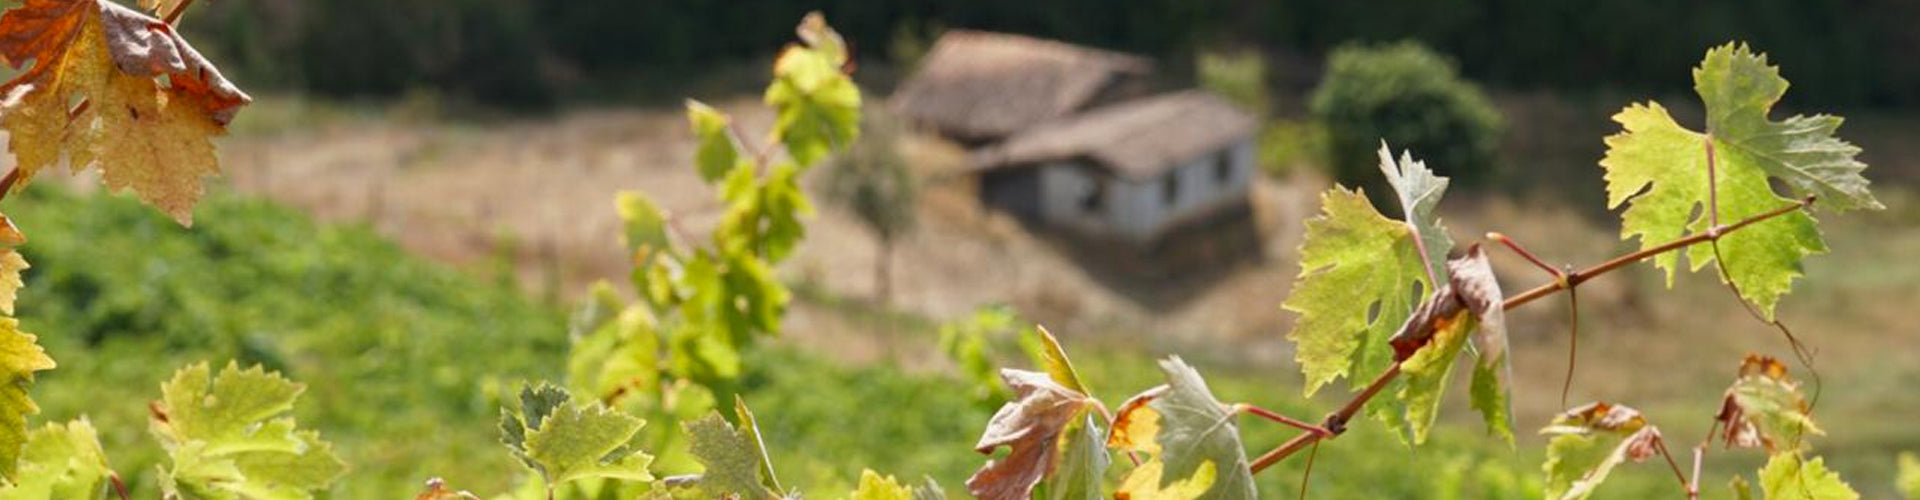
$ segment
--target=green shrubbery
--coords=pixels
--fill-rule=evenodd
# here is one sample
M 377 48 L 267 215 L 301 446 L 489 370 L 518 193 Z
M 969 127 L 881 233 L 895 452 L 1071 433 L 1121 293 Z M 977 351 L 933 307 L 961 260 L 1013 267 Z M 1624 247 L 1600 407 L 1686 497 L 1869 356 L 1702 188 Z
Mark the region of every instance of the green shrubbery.
M 1421 152 L 1437 173 L 1468 184 L 1485 179 L 1494 166 L 1494 155 L 1504 123 L 1498 112 L 1474 85 L 1461 79 L 1451 61 L 1412 41 L 1386 45 L 1350 45 L 1335 50 L 1329 60 L 1326 75 L 1311 97 L 1310 108 L 1313 117 L 1325 127 L 1331 171 L 1336 180 L 1350 186 L 1373 186 L 1380 181 L 1375 153 L 1383 140 L 1398 147 Z

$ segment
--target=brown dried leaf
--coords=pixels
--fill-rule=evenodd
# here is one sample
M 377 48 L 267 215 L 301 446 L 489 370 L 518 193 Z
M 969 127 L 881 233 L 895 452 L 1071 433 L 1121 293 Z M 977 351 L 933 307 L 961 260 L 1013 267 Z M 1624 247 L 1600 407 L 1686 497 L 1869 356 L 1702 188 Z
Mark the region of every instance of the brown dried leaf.
M 30 0 L 0 16 L 0 57 L 17 70 L 34 61 L 29 69 L 0 87 L 0 125 L 9 132 L 20 175 L 16 190 L 38 172 L 65 157 L 75 172 L 99 164 L 104 182 L 110 190 L 133 189 L 143 200 L 188 225 L 192 207 L 202 194 L 201 177 L 219 173 L 210 138 L 224 133 L 227 122 L 252 99 L 224 77 L 165 22 L 107 0 Z
M 1015 399 L 1003 406 L 990 420 L 975 450 L 988 455 L 1001 446 L 1008 446 L 1012 451 L 1001 460 L 989 462 L 966 481 L 969 492 L 983 500 L 1021 500 L 1029 498 L 1034 487 L 1053 472 L 1060 449 L 1059 437 L 1070 421 L 1084 414 L 1091 400 L 1087 396 L 1064 387 L 1046 373 L 1011 369 L 1002 369 L 1002 378 L 1015 395 Z
M 1548 445 L 1548 457 L 1543 467 L 1548 474 L 1547 497 L 1568 500 L 1584 499 L 1605 480 L 1615 466 L 1628 462 L 1639 463 L 1659 453 L 1662 437 L 1657 427 L 1650 425 L 1638 411 L 1626 406 L 1597 402 L 1572 409 L 1556 417 L 1549 426 L 1541 430 L 1542 435 L 1553 436 Z
M 1753 354 L 1744 357 L 1736 382 L 1726 391 L 1722 407 L 1715 419 L 1722 430 L 1721 437 L 1726 446 L 1737 448 L 1761 448 L 1770 453 L 1780 452 L 1781 448 L 1798 449 L 1803 435 L 1824 433 L 1812 422 L 1807 402 L 1798 390 L 1800 384 L 1789 376 L 1787 367 L 1775 358 Z

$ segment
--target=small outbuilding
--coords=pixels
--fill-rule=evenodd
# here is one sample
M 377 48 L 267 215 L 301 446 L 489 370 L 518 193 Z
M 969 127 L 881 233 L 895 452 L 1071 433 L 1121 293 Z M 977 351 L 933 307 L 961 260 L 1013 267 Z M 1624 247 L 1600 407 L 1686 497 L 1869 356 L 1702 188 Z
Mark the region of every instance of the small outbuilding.
M 914 124 L 971 147 L 997 142 L 1019 131 L 1106 104 L 1121 102 L 1146 94 L 1151 61 L 1137 56 L 1013 34 L 960 30 L 952 30 L 942 35 L 922 60 L 914 75 L 902 83 L 889 100 L 895 112 Z
M 1253 176 L 1255 119 L 1217 96 L 1195 89 L 1111 104 L 1033 126 L 995 144 L 976 149 L 970 156 L 971 168 L 978 172 L 980 197 L 985 205 L 1011 212 L 1027 220 L 1072 229 L 1089 236 L 1114 237 L 1146 245 L 1172 229 L 1246 204 Z

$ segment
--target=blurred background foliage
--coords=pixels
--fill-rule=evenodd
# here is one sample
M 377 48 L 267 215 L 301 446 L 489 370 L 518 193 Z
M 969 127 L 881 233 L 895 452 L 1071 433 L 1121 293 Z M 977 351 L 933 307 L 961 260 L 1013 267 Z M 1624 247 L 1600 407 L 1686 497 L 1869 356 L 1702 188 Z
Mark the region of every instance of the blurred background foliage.
M 199 47 L 244 81 L 341 96 L 395 96 L 419 86 L 494 105 L 537 109 L 561 101 L 561 96 L 632 95 L 613 88 L 686 81 L 685 70 L 727 60 L 752 60 L 791 40 L 791 20 L 815 8 L 826 13 L 864 61 L 910 61 L 942 26 L 1011 31 L 1184 60 L 1203 47 L 1256 47 L 1283 60 L 1305 60 L 1351 41 L 1418 40 L 1456 59 L 1464 76 L 1507 88 L 1644 92 L 1685 92 L 1690 82 L 1672 77 L 1672 68 L 1692 66 L 1705 48 L 1739 38 L 1765 49 L 1796 83 L 1788 103 L 1812 106 L 1911 106 L 1920 103 L 1920 66 L 1904 63 L 1920 50 L 1920 31 L 1912 28 L 1920 3 L 1904 0 L 1706 1 L 1604 0 L 1531 1 L 1527 0 L 1221 0 L 1059 1 L 765 0 L 761 1 L 665 0 L 249 0 L 212 2 L 196 7 L 185 27 Z
M 1505 122 L 1481 89 L 1459 78 L 1452 62 L 1415 42 L 1403 42 L 1391 44 L 1342 46 L 1331 53 L 1325 77 L 1309 98 L 1310 115 L 1325 128 L 1325 146 L 1332 177 L 1346 186 L 1365 186 L 1378 202 L 1378 195 L 1391 192 L 1379 171 L 1378 151 L 1383 141 L 1396 150 L 1418 151 L 1437 173 L 1469 184 L 1487 179 L 1494 166 L 1496 150 Z

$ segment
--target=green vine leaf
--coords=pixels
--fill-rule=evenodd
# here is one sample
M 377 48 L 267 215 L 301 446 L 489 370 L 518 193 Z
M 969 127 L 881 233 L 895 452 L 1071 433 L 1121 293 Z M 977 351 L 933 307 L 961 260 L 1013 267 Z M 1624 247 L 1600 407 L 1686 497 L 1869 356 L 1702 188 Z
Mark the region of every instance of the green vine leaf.
M 1362 193 L 1337 187 L 1322 194 L 1322 215 L 1306 221 L 1306 236 L 1301 249 L 1301 271 L 1282 307 L 1299 315 L 1288 338 L 1297 344 L 1296 357 L 1306 378 L 1305 394 L 1311 396 L 1322 386 L 1342 377 L 1383 372 L 1393 363 L 1393 352 L 1386 343 L 1417 305 L 1415 290 L 1433 290 L 1408 225 L 1381 216 Z
M 1116 416 L 1116 420 L 1124 420 L 1141 423 L 1128 425 L 1130 434 L 1144 426 L 1158 430 L 1151 438 L 1160 453 L 1156 458 L 1164 464 L 1163 476 L 1158 485 L 1162 489 L 1173 488 L 1177 482 L 1200 477 L 1204 466 L 1211 464 L 1217 473 L 1211 481 L 1212 485 L 1198 498 L 1210 500 L 1230 500 L 1253 499 L 1258 497 L 1232 408 L 1215 399 L 1202 376 L 1177 356 L 1160 361 L 1160 365 L 1168 380 L 1164 390 L 1146 395 L 1144 407 L 1152 410 L 1154 417 Z M 1123 411 L 1140 408 L 1141 404 L 1127 404 Z M 1128 439 L 1137 440 L 1146 437 L 1135 435 Z
M 1547 459 L 1543 466 L 1547 475 L 1546 493 L 1548 498 L 1564 500 L 1586 499 L 1606 478 L 1615 466 L 1629 461 L 1640 462 L 1656 454 L 1662 436 L 1656 427 L 1648 424 L 1638 411 L 1628 407 L 1599 402 L 1572 409 L 1556 417 L 1550 425 L 1540 431 L 1542 435 L 1551 436 L 1547 451 Z
M 17 319 L 0 317 L 0 479 L 14 479 L 22 448 L 27 444 L 26 417 L 40 411 L 27 393 L 34 380 L 34 373 L 55 368 L 56 364 L 37 343 L 34 335 L 19 330 Z
M 1866 166 L 1853 159 L 1860 149 L 1832 136 L 1842 119 L 1825 115 L 1795 116 L 1776 123 L 1765 116 L 1788 88 L 1777 69 L 1742 45 L 1731 44 L 1712 49 L 1694 72 L 1695 88 L 1704 101 L 1708 118 L 1705 134 L 1683 128 L 1657 103 L 1633 104 L 1613 117 L 1625 130 L 1606 139 L 1609 150 L 1600 165 L 1606 170 L 1610 209 L 1630 204 L 1622 214 L 1622 239 L 1639 238 L 1643 249 L 1709 230 L 1715 212 L 1723 225 L 1797 202 L 1774 193 L 1768 179 L 1779 179 L 1800 195 L 1819 195 L 1822 205 L 1838 210 L 1883 208 L 1867 189 L 1868 181 L 1859 174 Z M 1779 298 L 1789 292 L 1805 257 L 1828 251 L 1809 214 L 1796 212 L 1759 223 L 1721 238 L 1717 244 L 1726 262 L 1720 263 L 1741 295 L 1770 320 Z M 1686 251 L 1695 272 L 1715 261 L 1713 245 L 1699 245 Z M 1666 253 L 1654 258 L 1656 266 L 1666 271 L 1669 286 L 1679 267 L 1679 253 Z M 1712 161 L 1714 194 L 1709 194 L 1709 157 Z
M 1766 500 L 1857 500 L 1859 496 L 1838 474 L 1826 468 L 1821 457 L 1806 460 L 1797 453 L 1776 453 L 1759 472 L 1759 482 Z
M 1198 498 L 1210 488 L 1215 479 L 1217 471 L 1213 462 L 1203 462 L 1193 476 L 1164 485 L 1162 480 L 1164 464 L 1155 456 L 1134 469 L 1126 478 L 1115 495 L 1115 500 L 1193 500 Z
M 1083 415 L 1068 426 L 1060 439 L 1061 455 L 1052 477 L 1046 482 L 1046 500 L 1099 500 L 1104 498 L 1103 486 L 1106 472 L 1111 463 L 1111 457 L 1106 446 L 1107 439 L 1090 411 L 1082 411 Z
M 892 476 L 884 476 L 869 469 L 863 469 L 857 489 L 850 495 L 849 500 L 914 500 L 914 493 L 912 489 L 900 483 Z
M 583 406 L 573 404 L 571 394 L 561 388 L 546 384 L 522 387 L 520 412 L 502 411 L 503 443 L 528 466 L 538 472 L 550 488 L 580 479 L 601 478 L 643 482 L 653 480 L 647 469 L 653 458 L 637 450 L 636 439 L 645 422 L 595 402 Z
M 87 420 L 82 419 L 63 424 L 51 423 L 30 433 L 21 458 L 19 480 L 12 482 L 0 479 L 0 500 L 56 500 L 82 498 L 98 498 L 111 471 L 94 429 Z
M 1403 151 L 1399 161 L 1395 162 L 1387 144 L 1383 140 L 1379 152 L 1380 168 L 1395 191 L 1400 204 L 1402 217 L 1422 242 L 1432 277 L 1443 281 L 1447 279 L 1447 270 L 1444 266 L 1453 243 L 1435 212 L 1449 182 L 1449 178 L 1436 176 L 1423 162 L 1414 160 L 1410 151 Z
M 1799 383 L 1790 377 L 1786 366 L 1775 358 L 1750 354 L 1743 360 L 1737 380 L 1726 392 L 1722 407 L 1716 418 L 1726 446 L 1742 448 L 1762 448 L 1771 454 L 1796 452 L 1806 445 L 1804 436 L 1825 434 L 1811 419 L 1808 403 L 1799 390 Z
M 697 420 L 683 423 L 683 430 L 691 441 L 691 452 L 705 469 L 699 480 L 699 486 L 712 495 L 729 494 L 744 500 L 756 500 L 780 497 L 778 493 L 770 489 L 763 481 L 762 472 L 769 461 L 762 449 L 755 445 L 756 439 L 748 433 L 736 429 L 716 412 Z
M 1090 394 L 1081 378 L 1055 336 L 1043 327 L 1034 328 L 1040 345 L 1036 361 L 1049 376 L 1056 382 L 1070 390 L 1083 394 Z
M 215 377 L 207 364 L 201 363 L 181 369 L 162 388 L 163 398 L 153 406 L 153 432 L 170 454 L 172 467 L 162 467 L 162 486 L 169 494 L 197 498 L 226 499 L 307 499 L 345 473 L 345 465 L 334 454 L 329 443 L 321 440 L 316 432 L 297 430 L 294 419 L 287 416 L 304 387 L 257 366 L 244 370 L 231 362 Z
M 1920 457 L 1911 452 L 1903 452 L 1898 456 L 1897 474 L 1895 484 L 1896 488 L 1909 500 L 1920 500 Z
M 739 155 L 739 145 L 730 128 L 730 119 L 723 113 L 701 102 L 689 99 L 685 105 L 690 126 L 698 142 L 695 155 L 695 163 L 700 176 L 709 183 L 722 179 L 734 170 L 743 168 L 751 170 L 753 166 L 752 161 Z
M 790 45 L 777 57 L 774 68 L 774 81 L 764 95 L 765 103 L 777 108 L 773 134 L 781 139 L 793 159 L 802 168 L 815 164 L 832 151 L 845 148 L 859 136 L 861 93 L 843 69 L 848 61 L 844 43 L 816 12 L 808 15 L 796 29 L 804 44 Z
M 1411 445 L 1423 444 L 1438 413 L 1439 405 L 1452 373 L 1452 368 L 1470 333 L 1475 327 L 1476 320 L 1463 310 L 1450 319 L 1442 320 L 1431 342 L 1401 363 L 1405 381 L 1396 395 L 1404 414 L 1387 422 L 1403 422 L 1405 427 L 1397 429 L 1404 443 Z

